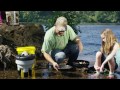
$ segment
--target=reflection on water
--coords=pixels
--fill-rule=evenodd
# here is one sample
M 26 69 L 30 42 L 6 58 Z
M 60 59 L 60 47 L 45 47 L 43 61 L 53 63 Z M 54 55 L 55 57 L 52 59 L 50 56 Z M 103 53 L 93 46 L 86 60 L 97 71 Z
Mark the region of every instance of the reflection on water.
M 87 74 L 89 73 L 86 73 L 84 69 L 79 69 L 81 68 L 66 70 L 61 70 L 57 71 L 52 68 L 53 67 L 49 68 L 51 67 L 48 68 L 48 63 L 44 60 L 39 60 L 38 59 L 37 64 L 36 66 L 42 65 L 40 66 L 42 67 L 37 67 L 36 68 L 32 70 L 32 77 L 28 76 L 30 77 L 24 77 L 23 73 L 20 75 L 23 75 L 21 78 L 18 74 L 17 68 L 16 70 L 12 70 L 0 71 L 0 79 L 87 79 Z
M 0 79 L 87 79 L 87 73 L 84 72 L 80 69 L 73 70 L 57 71 L 52 68 L 48 68 L 47 66 L 48 62 L 47 64 L 44 60 L 42 61 L 40 60 L 36 62 L 39 64 L 43 62 L 44 64 L 44 69 L 41 65 L 41 68 L 37 67 L 39 68 L 36 67 L 36 68 L 32 70 L 32 77 L 28 76 L 30 77 L 24 77 L 24 74 L 21 78 L 19 75 L 17 69 L 16 70 L 12 70 L 0 71 Z M 45 62 L 46 64 L 46 69 L 45 66 Z
M 23 77 L 25 76 L 21 77 L 19 76 L 18 73 L 17 68 L 16 70 L 12 70 L 0 71 L 0 79 L 96 79 L 98 78 L 94 78 L 93 75 L 95 73 L 93 67 L 88 69 L 89 68 L 76 68 L 69 70 L 61 70 L 57 71 L 52 68 L 48 68 L 47 64 L 48 66 L 48 63 L 44 60 L 39 60 L 38 59 L 37 64 L 36 66 L 37 66 L 41 65 L 41 69 L 40 67 L 36 67 L 35 69 L 32 70 L 32 77 L 28 76 L 30 77 Z M 105 75 L 101 75 L 103 76 L 98 79 L 106 79 L 107 74 Z M 43 63 L 45 64 L 42 64 Z
M 42 72 L 42 78 L 44 79 L 48 79 L 49 77 L 50 71 L 47 69 L 43 69 Z

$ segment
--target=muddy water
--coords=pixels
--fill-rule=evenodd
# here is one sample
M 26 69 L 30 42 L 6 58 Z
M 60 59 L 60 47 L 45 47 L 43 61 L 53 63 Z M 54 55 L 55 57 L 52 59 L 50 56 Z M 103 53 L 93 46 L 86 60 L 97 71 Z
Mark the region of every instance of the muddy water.
M 35 70 L 35 78 L 34 76 L 32 77 L 24 78 L 20 78 L 17 71 L 15 70 L 0 71 L 0 79 L 87 79 L 87 74 L 85 73 L 81 73 L 78 71 L 75 72 L 71 71 L 73 72 L 69 71 L 58 71 L 58 72 L 54 70 L 51 71 L 47 69 L 37 69 L 39 70 Z
M 47 62 L 44 60 L 38 60 L 36 66 L 34 70 L 33 69 L 32 77 L 28 77 L 26 78 L 22 77 L 22 78 L 18 75 L 17 69 L 15 70 L 11 70 L 11 69 L 3 71 L 1 69 L 0 74 L 0 79 L 97 79 L 99 78 L 92 78 L 94 77 L 90 76 L 94 74 L 94 72 L 91 73 L 90 71 L 90 73 L 85 70 L 89 70 L 86 68 L 76 68 L 69 70 L 64 70 L 60 71 L 62 70 L 57 71 L 52 68 L 48 68 L 48 62 Z M 101 79 L 106 79 L 106 75 L 102 75 L 104 76 L 98 77 Z

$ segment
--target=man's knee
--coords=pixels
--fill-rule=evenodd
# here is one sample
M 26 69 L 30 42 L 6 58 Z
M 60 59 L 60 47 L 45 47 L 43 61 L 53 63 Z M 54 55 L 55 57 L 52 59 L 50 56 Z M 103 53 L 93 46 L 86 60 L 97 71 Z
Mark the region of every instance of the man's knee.
M 71 47 L 71 52 L 76 54 L 79 53 L 79 49 L 77 45 L 75 44 L 74 43 Z
M 66 57 L 65 53 L 64 52 L 60 52 L 55 54 L 55 58 L 58 63 L 62 62 Z
M 58 52 L 60 53 L 56 53 L 55 56 L 56 57 L 62 59 L 60 58 L 65 58 L 66 56 L 64 52 Z

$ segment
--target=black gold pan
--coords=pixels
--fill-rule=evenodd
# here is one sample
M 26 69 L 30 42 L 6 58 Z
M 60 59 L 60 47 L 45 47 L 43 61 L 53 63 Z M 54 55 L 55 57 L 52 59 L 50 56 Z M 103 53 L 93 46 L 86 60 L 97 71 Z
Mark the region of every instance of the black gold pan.
M 81 68 L 86 67 L 84 68 L 88 68 L 89 64 L 89 61 L 85 60 L 75 60 L 77 61 L 73 62 L 74 67 Z

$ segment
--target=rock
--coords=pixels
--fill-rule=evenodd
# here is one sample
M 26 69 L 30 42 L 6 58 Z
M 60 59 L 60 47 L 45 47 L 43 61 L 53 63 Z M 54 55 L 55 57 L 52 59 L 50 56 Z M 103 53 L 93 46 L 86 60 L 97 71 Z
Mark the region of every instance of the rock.
M 42 57 L 41 50 L 42 45 L 45 33 L 43 29 L 43 26 L 40 24 L 32 24 L 26 23 L 15 26 L 9 26 L 4 23 L 3 23 L 1 27 L 0 28 L 0 43 L 4 45 L 8 45 L 11 49 L 15 56 L 17 54 L 16 49 L 16 47 L 31 46 L 31 45 L 36 47 L 37 51 L 36 49 L 36 58 L 39 59 Z
M 1 68 L 4 70 L 9 67 L 10 67 L 11 64 L 13 67 L 15 64 L 14 60 L 15 62 L 15 59 L 13 55 L 12 50 L 8 47 L 10 46 L 4 45 L 0 45 L 0 64 L 1 64 L 0 68 Z M 3 67 L 1 67 L 1 66 L 2 66 Z M 14 65 L 13 65 L 13 64 L 14 64 Z

